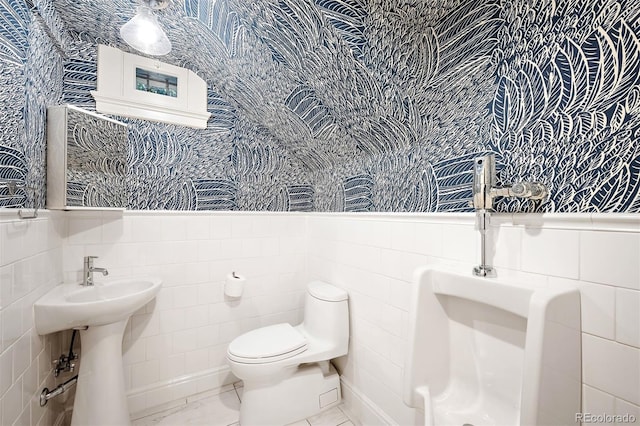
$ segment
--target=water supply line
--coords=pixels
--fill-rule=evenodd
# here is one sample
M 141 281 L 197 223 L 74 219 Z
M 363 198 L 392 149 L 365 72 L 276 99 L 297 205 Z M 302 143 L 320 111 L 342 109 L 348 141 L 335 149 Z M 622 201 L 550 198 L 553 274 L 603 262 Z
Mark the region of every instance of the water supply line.
M 482 277 L 494 277 L 496 273 L 494 268 L 488 264 L 486 253 L 486 236 L 490 223 L 490 217 L 494 209 L 495 199 L 499 197 L 514 197 L 535 200 L 541 200 L 548 196 L 548 191 L 545 185 L 539 182 L 518 182 L 511 185 L 497 186 L 496 179 L 495 154 L 488 154 L 474 159 L 473 196 L 472 206 L 476 212 L 476 220 L 481 239 L 481 255 L 480 265 L 473 268 L 473 274 Z
M 83 327 L 79 328 L 74 328 L 72 335 L 68 355 L 62 354 L 58 360 L 53 361 L 54 365 L 54 377 L 58 377 L 61 372 L 73 372 L 75 368 L 75 363 L 71 362 L 79 358 L 77 354 L 73 352 L 74 341 L 79 329 L 86 329 Z M 43 390 L 40 395 L 40 406 L 43 407 L 47 404 L 48 400 L 53 398 L 69 390 L 74 385 L 75 385 L 78 379 L 78 375 L 76 375 L 69 379 L 62 384 L 58 386 L 51 391 L 46 387 Z
M 78 354 L 73 352 L 73 347 L 76 335 L 77 335 L 78 329 L 73 329 L 68 355 L 62 354 L 58 360 L 53 361 L 55 365 L 54 372 L 54 376 L 57 377 L 62 372 L 73 372 L 75 368 L 75 363 L 71 362 L 78 358 Z

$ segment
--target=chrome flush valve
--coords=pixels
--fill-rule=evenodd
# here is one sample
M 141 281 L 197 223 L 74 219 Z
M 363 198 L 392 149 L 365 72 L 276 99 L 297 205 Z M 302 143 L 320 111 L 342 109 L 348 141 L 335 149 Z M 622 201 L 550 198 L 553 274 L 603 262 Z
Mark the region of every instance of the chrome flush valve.
M 497 197 L 512 197 L 525 198 L 535 200 L 542 200 L 548 195 L 548 191 L 545 185 L 539 182 L 518 182 L 511 185 L 507 185 L 500 187 L 496 187 L 496 178 L 495 155 L 489 154 L 484 156 L 475 158 L 474 163 L 473 192 L 473 200 L 470 204 L 475 208 L 477 224 L 481 237 L 481 264 L 473 268 L 473 272 L 475 276 L 488 277 L 495 276 L 495 270 L 486 261 L 486 234 L 490 221 L 490 213 L 494 211 L 494 202 Z
M 496 186 L 495 154 L 490 154 L 474 159 L 473 201 L 473 206 L 476 211 L 481 210 L 486 210 L 493 211 L 494 202 L 497 197 L 509 197 L 526 198 L 534 200 L 542 200 L 547 196 L 548 191 L 545 185 L 539 182 L 518 182 L 511 185 L 507 185 L 500 187 Z
M 545 185 L 539 182 L 519 182 L 512 185 L 510 189 L 510 196 L 518 197 L 523 198 L 528 198 L 534 200 L 541 200 L 545 198 L 548 193 L 547 189 Z

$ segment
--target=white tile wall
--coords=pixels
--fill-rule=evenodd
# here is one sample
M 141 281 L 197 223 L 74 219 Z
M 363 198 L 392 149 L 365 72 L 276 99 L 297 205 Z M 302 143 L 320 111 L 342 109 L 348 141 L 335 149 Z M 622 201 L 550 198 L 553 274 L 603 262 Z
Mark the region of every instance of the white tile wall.
M 598 389 L 627 401 L 636 405 L 640 405 L 640 360 L 640 351 L 636 348 L 588 334 L 584 334 L 582 343 L 583 349 L 583 380 L 585 384 Z
M 620 232 L 586 232 L 582 231 L 580 236 L 582 240 L 580 247 L 580 275 L 583 280 L 633 289 L 640 290 L 640 233 Z
M 64 276 L 67 281 L 80 281 L 83 256 L 97 255 L 96 266 L 109 268 L 109 278 L 133 275 L 154 275 L 163 279 L 163 287 L 155 300 L 132 316 L 126 330 L 123 344 L 125 376 L 128 390 L 135 395 L 145 388 L 159 388 L 142 398 L 134 398 L 134 411 L 141 411 L 205 389 L 195 384 L 207 377 L 217 377 L 205 383 L 209 388 L 223 385 L 232 379 L 228 374 L 206 376 L 207 372 L 226 371 L 226 346 L 236 336 L 253 328 L 284 321 L 296 324 L 300 321 L 306 277 L 306 217 L 294 214 L 166 212 L 83 213 L 66 214 L 69 235 L 65 243 Z M 227 299 L 224 295 L 224 278 L 233 271 L 247 278 L 242 299 L 238 300 Z
M 616 303 L 616 288 L 611 286 L 586 282 L 580 282 L 581 298 L 581 308 L 582 328 L 583 332 L 613 340 L 615 339 L 616 327 L 615 309 Z
M 606 413 L 610 413 L 612 414 L 616 412 L 615 407 L 615 397 L 599 390 L 586 385 L 583 385 L 583 406 L 582 408 L 584 413 L 601 414 Z M 596 425 L 605 425 L 605 422 L 597 422 Z
M 79 281 L 83 255 L 99 255 L 95 264 L 109 268 L 111 278 L 140 274 L 161 276 L 165 284 L 155 301 L 133 315 L 125 333 L 124 356 L 127 385 L 134 393 L 132 410 L 140 411 L 220 385 L 220 376 L 201 374 L 226 367 L 225 353 L 228 342 L 243 331 L 279 321 L 300 321 L 305 282 L 316 277 L 349 289 L 352 337 L 349 355 L 336 362 L 351 386 L 393 423 L 411 424 L 416 414 L 402 403 L 401 392 L 412 269 L 423 264 L 454 263 L 471 267 L 478 262 L 479 240 L 472 215 L 417 215 L 385 214 L 359 215 L 319 214 L 127 212 L 123 214 L 80 214 L 50 215 L 29 223 L 0 215 L 0 423 L 52 424 L 54 414 L 51 409 L 42 410 L 34 399 L 44 385 L 53 387 L 50 360 L 61 352 L 60 337 L 40 338 L 33 333 L 32 302 L 59 281 Z M 552 285 L 574 283 L 582 292 L 583 348 L 583 410 L 612 409 L 618 414 L 639 411 L 640 395 L 637 379 L 640 366 L 640 221 L 626 219 L 620 227 L 608 216 L 599 228 L 597 218 L 578 217 L 575 225 L 563 219 L 519 216 L 517 222 L 508 215 L 494 219 L 488 242 L 494 264 L 502 274 L 521 274 Z M 243 299 L 230 301 L 223 296 L 224 277 L 233 270 L 248 277 Z M 149 389 L 146 395 L 135 393 L 136 389 Z
M 521 231 L 522 235 L 521 266 L 523 271 L 544 275 L 570 278 L 575 279 L 579 278 L 580 233 L 573 230 L 563 230 L 525 227 Z
M 402 403 L 402 378 L 405 352 L 410 284 L 415 267 L 430 263 L 448 263 L 473 262 L 479 242 L 472 220 L 438 219 L 436 214 L 431 220 L 396 215 L 310 215 L 308 219 L 309 249 L 309 273 L 311 278 L 322 279 L 349 290 L 352 336 L 349 356 L 339 359 L 337 364 L 349 382 L 398 424 L 412 424 L 414 412 Z M 359 231 L 348 231 L 352 226 Z M 379 234 L 380 238 L 370 237 Z
M 59 356 L 61 345 L 60 333 L 47 336 L 38 336 L 34 328 L 32 309 L 34 302 L 51 288 L 62 282 L 62 260 L 63 222 L 57 215 L 44 211 L 37 220 L 18 220 L 16 211 L 2 211 L 0 217 L 0 425 L 48 425 L 53 424 L 62 406 L 50 403 L 44 408 L 39 407 L 39 396 L 44 387 L 54 388 L 56 384 L 51 373 L 51 360 Z
M 406 339 L 405 335 L 411 274 L 414 266 L 432 263 L 454 263 L 466 265 L 470 270 L 479 260 L 479 240 L 472 215 L 447 215 L 429 214 L 412 216 L 376 214 L 366 215 L 310 214 L 308 220 L 310 278 L 319 278 L 348 289 L 350 296 L 352 337 L 349 356 L 339 359 L 339 368 L 352 388 L 397 424 L 411 424 L 414 413 L 402 404 L 400 382 L 403 373 Z M 490 258 L 501 275 L 519 275 L 551 285 L 573 284 L 580 289 L 582 298 L 583 357 L 583 410 L 613 414 L 637 413 L 640 407 L 640 220 L 637 216 L 572 215 L 495 215 L 487 238 Z
M 617 288 L 615 293 L 616 299 L 616 319 L 615 323 L 616 329 L 616 340 L 621 343 L 640 348 L 640 291 Z

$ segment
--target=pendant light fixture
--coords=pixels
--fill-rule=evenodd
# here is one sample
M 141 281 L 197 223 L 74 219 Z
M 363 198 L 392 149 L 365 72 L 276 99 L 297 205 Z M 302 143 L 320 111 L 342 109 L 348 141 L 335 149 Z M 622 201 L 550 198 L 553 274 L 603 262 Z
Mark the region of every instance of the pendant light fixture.
M 157 21 L 154 11 L 164 9 L 170 5 L 171 0 L 142 0 L 134 17 L 121 27 L 120 34 L 123 40 L 133 48 L 143 53 L 154 56 L 165 55 L 171 51 L 171 43 Z

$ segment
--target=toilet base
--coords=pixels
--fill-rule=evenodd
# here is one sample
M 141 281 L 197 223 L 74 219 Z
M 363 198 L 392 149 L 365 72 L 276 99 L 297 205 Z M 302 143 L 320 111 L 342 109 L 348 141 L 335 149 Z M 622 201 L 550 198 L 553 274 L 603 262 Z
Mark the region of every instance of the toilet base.
M 244 383 L 240 412 L 240 425 L 249 426 L 280 426 L 304 419 L 339 404 L 341 400 L 341 393 L 339 375 L 331 364 L 324 368 L 317 364 L 301 365 L 292 375 L 277 383 Z

